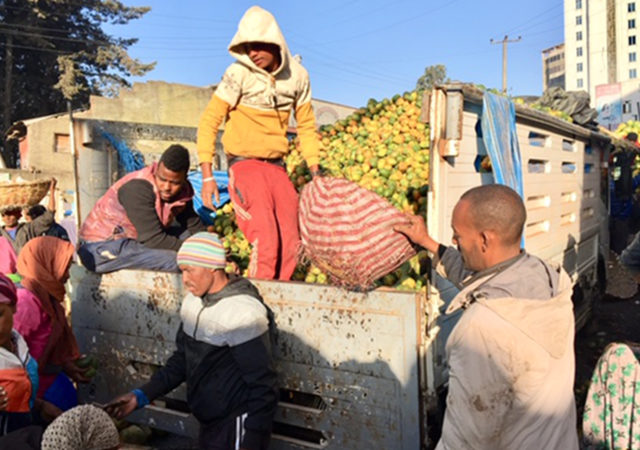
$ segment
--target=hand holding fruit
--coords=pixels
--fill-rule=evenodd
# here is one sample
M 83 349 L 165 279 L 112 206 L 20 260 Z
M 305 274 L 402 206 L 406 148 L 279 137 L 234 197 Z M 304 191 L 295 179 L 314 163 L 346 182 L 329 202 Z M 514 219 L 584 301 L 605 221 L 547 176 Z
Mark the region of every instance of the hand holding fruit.
M 91 356 L 84 356 L 74 361 L 68 361 L 63 365 L 63 369 L 66 374 L 76 382 L 87 383 L 95 376 L 98 364 L 97 360 Z

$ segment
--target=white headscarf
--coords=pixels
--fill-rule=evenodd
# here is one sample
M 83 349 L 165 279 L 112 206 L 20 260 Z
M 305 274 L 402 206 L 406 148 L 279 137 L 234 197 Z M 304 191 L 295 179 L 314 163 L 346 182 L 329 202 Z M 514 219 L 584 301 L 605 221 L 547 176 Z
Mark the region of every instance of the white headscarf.
M 102 450 L 114 448 L 119 445 L 119 435 L 116 427 L 109 415 L 105 411 L 90 405 L 81 405 L 68 410 L 53 421 L 44 432 L 41 446 L 43 450 Z

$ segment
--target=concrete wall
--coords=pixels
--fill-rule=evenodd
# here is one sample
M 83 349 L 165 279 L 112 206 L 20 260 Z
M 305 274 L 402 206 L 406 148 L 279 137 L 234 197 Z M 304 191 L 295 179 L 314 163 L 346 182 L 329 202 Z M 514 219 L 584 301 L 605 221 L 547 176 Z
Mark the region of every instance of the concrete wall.
M 135 83 L 131 89 L 122 89 L 118 98 L 111 98 L 92 96 L 90 110 L 77 114 L 78 118 L 106 120 L 190 127 L 197 127 L 201 115 L 215 90 L 215 86 L 199 87 L 156 81 L 151 81 L 144 83 Z M 318 125 L 330 124 L 351 114 L 356 108 L 312 98 L 312 104 L 315 112 Z
M 214 89 L 213 87 L 199 87 L 155 81 L 143 83 L 135 83 L 131 89 L 122 89 L 118 98 L 111 98 L 92 96 L 90 100 L 91 106 L 89 110 L 76 116 L 81 118 L 166 125 L 196 127 L 200 117 L 210 99 Z

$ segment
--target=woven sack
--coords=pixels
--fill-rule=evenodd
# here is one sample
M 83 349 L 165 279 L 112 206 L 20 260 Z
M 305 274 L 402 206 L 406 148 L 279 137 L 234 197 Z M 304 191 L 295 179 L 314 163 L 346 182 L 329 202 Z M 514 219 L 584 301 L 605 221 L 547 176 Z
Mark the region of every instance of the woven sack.
M 38 204 L 45 196 L 49 190 L 52 179 L 41 179 L 33 181 L 0 182 L 0 209 L 3 210 L 10 208 L 23 208 L 32 206 Z
M 302 255 L 330 276 L 333 282 L 351 288 L 370 289 L 375 281 L 392 271 L 414 255 L 415 251 L 408 239 L 403 235 L 393 230 L 393 226 L 406 222 L 405 216 L 382 197 L 347 180 L 327 177 L 316 177 L 303 188 L 300 199 L 299 223 L 302 248 Z

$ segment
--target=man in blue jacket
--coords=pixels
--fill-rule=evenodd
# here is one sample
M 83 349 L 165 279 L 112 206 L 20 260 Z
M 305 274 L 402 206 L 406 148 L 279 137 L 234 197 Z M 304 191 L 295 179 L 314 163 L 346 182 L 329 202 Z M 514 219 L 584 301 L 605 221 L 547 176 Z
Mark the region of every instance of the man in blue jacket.
M 274 325 L 271 311 L 265 306 L 257 289 L 246 279 L 237 277 L 229 278 L 225 271 L 226 261 L 224 247 L 216 234 L 200 232 L 185 240 L 177 255 L 177 262 L 182 272 L 184 286 L 189 291 L 182 304 L 180 313 L 182 322 L 176 337 L 177 349 L 162 368 L 142 387 L 120 397 L 107 406 L 107 411 L 117 418 L 121 418 L 159 397 L 168 393 L 185 381 L 187 385 L 187 402 L 191 411 L 201 424 L 199 442 L 202 449 L 233 449 L 262 450 L 268 448 L 273 418 L 277 403 L 277 378 L 271 354 L 271 345 Z

